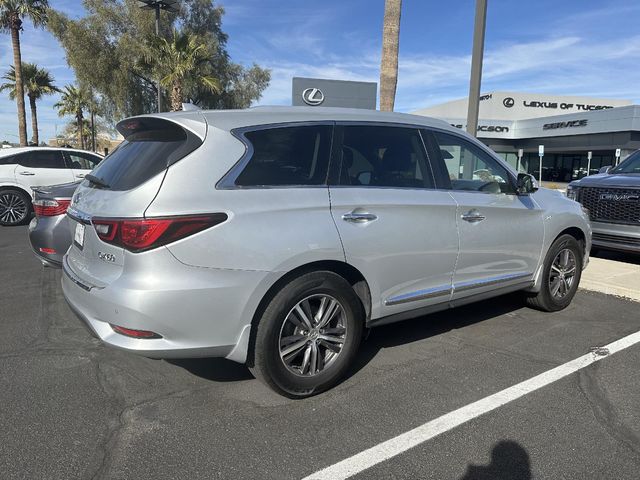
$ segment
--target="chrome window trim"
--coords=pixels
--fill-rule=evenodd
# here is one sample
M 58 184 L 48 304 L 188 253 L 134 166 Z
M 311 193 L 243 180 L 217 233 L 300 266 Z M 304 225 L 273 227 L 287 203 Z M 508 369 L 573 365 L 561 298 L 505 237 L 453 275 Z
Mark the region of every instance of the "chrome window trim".
M 70 218 L 78 222 L 86 225 L 90 225 L 92 217 L 88 214 L 77 209 L 71 206 L 67 210 L 66 214 Z
M 417 129 L 422 143 L 429 169 L 435 185 L 437 185 L 434 176 L 431 158 L 422 138 L 421 129 L 432 128 L 427 126 L 413 123 L 407 123 L 361 120 L 348 121 L 320 120 L 301 121 L 283 122 L 246 126 L 232 129 L 230 133 L 244 145 L 245 151 L 238 161 L 231 167 L 215 185 L 216 190 L 278 189 L 299 188 L 325 188 L 329 187 L 364 188 L 378 188 L 418 190 L 434 191 L 438 189 L 432 188 L 357 186 L 329 185 L 328 180 L 331 167 L 330 163 L 325 184 L 311 185 L 268 185 L 240 186 L 235 184 L 236 179 L 248 164 L 253 154 L 253 147 L 245 136 L 248 132 L 285 127 L 316 126 L 326 125 L 333 126 L 375 126 L 405 128 L 413 128 Z M 445 133 L 456 134 L 454 130 L 436 129 Z M 332 133 L 331 144 L 334 141 Z M 439 189 L 449 191 L 445 189 Z

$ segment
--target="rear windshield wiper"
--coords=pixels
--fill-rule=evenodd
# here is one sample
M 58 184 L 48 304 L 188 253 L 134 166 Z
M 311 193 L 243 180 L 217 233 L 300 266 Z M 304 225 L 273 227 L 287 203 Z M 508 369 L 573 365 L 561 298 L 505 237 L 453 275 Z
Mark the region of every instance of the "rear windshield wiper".
M 83 177 L 93 184 L 97 185 L 104 188 L 110 188 L 110 186 L 107 182 L 102 179 L 91 174 L 88 174 Z

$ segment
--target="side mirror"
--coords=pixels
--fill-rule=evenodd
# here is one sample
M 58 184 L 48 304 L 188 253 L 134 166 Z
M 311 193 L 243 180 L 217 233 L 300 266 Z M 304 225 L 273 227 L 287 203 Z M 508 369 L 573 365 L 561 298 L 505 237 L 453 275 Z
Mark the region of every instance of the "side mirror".
M 611 166 L 604 166 L 599 169 L 599 173 L 604 174 L 604 173 L 608 173 L 611 168 Z
M 517 195 L 528 195 L 538 190 L 537 183 L 532 175 L 525 173 L 519 173 L 517 179 L 516 191 Z

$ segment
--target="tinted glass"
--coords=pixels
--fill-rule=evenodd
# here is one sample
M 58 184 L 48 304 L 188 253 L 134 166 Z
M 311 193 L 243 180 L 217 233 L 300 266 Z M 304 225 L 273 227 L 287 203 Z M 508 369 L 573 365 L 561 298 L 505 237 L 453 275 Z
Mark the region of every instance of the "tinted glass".
M 7 156 L 5 157 L 0 157 L 0 165 L 12 165 L 16 164 L 16 157 L 14 156 Z
M 247 132 L 245 136 L 253 148 L 253 153 L 249 162 L 234 183 L 239 186 L 272 186 L 295 185 L 321 185 L 326 183 L 328 165 L 329 161 L 332 127 L 327 125 L 315 125 L 315 126 L 281 127 Z
M 514 193 L 513 188 L 507 170 L 495 159 L 472 143 L 458 136 L 436 132 L 435 136 L 439 149 L 436 153 L 445 164 L 451 183 L 452 189 L 478 191 L 488 193 Z
M 174 123 L 157 119 L 135 119 L 126 121 L 118 125 L 118 129 L 125 136 L 125 140 L 91 172 L 107 184 L 111 190 L 128 190 L 136 187 L 153 177 L 200 146 L 201 142 L 196 136 L 184 130 Z
M 100 157 L 85 153 L 75 152 L 66 152 L 69 157 L 70 163 L 71 168 L 76 169 L 93 170 L 97 164 L 101 161 Z
M 640 174 L 640 151 L 636 151 L 636 152 L 632 154 L 619 165 L 611 170 L 611 173 L 628 174 Z
M 60 169 L 67 168 L 62 155 L 60 151 L 44 150 L 36 150 L 18 155 L 15 157 L 18 164 L 25 167 L 36 168 L 43 168 Z
M 341 154 L 341 164 L 339 184 L 357 186 L 372 186 L 406 188 L 433 188 L 433 178 L 427 167 L 423 144 L 418 130 L 410 128 L 374 126 L 345 126 Z

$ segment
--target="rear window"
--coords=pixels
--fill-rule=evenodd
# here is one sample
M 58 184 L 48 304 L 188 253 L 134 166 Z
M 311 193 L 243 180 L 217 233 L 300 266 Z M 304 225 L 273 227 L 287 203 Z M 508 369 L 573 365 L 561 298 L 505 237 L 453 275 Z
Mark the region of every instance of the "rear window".
M 326 125 L 314 125 L 312 126 L 298 126 L 271 128 L 247 132 L 244 136 L 251 144 L 253 152 L 248 164 L 236 179 L 235 186 L 275 186 L 298 185 L 321 185 L 326 183 L 330 152 L 332 126 Z
M 63 156 L 60 151 L 46 150 L 34 150 L 29 152 L 23 153 L 16 156 L 15 160 L 19 165 L 30 168 L 40 168 L 61 169 L 68 168 L 65 164 Z
M 147 181 L 196 149 L 202 144 L 201 140 L 194 134 L 169 121 L 155 118 L 124 120 L 116 127 L 126 139 L 96 167 L 92 174 L 108 185 L 110 190 L 128 190 L 136 187 Z

